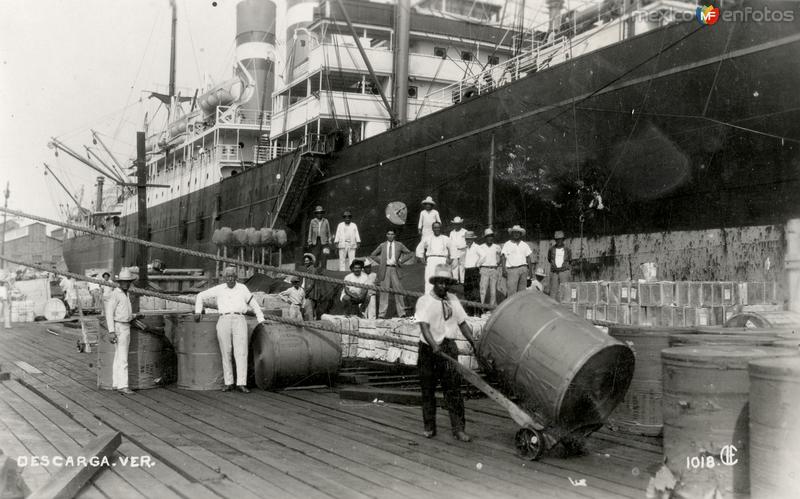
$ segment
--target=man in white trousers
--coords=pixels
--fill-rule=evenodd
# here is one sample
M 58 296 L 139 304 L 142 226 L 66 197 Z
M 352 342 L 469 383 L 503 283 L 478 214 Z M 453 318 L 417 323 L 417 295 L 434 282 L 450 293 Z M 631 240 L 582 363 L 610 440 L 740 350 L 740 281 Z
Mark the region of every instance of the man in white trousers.
M 425 269 L 425 293 L 428 294 L 433 290 L 433 284 L 429 281 L 433 275 L 437 265 L 450 265 L 451 257 L 450 250 L 451 246 L 449 238 L 441 234 L 441 223 L 435 222 L 432 226 L 433 235 L 423 242 Z
M 263 312 L 251 293 L 245 285 L 237 282 L 237 270 L 233 267 L 226 267 L 223 273 L 224 283 L 199 293 L 196 298 L 195 311 L 195 321 L 199 321 L 203 310 L 203 302 L 212 298 L 216 298 L 216 306 L 220 315 L 216 328 L 222 359 L 224 382 L 223 392 L 232 391 L 235 384 L 237 390 L 243 393 L 249 393 L 247 386 L 248 330 L 244 315 L 249 307 L 255 314 L 258 321 L 263 323 L 264 319 Z M 236 379 L 234 380 L 231 358 L 232 353 L 236 363 Z
M 356 224 L 352 222 L 352 213 L 346 210 L 343 214 L 343 220 L 338 226 L 334 238 L 334 243 L 339 250 L 339 271 L 344 271 L 351 265 L 355 258 L 356 251 L 361 242 L 359 232 Z
M 137 317 L 132 311 L 132 307 L 128 291 L 132 283 L 136 278 L 126 269 L 122 269 L 117 279 L 119 287 L 112 290 L 107 301 L 105 310 L 110 342 L 115 344 L 115 353 L 112 368 L 112 388 L 125 395 L 131 395 L 135 393 L 128 387 L 128 358 L 130 339 L 130 322 Z

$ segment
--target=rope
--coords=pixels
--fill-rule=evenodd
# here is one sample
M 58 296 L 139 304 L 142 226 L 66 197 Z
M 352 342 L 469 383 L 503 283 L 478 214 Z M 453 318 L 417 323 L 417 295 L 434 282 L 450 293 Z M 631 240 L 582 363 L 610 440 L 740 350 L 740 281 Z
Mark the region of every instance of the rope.
M 363 333 L 359 331 L 344 330 L 334 324 L 324 321 L 308 322 L 265 313 L 265 320 L 288 325 L 313 329 L 370 340 L 376 340 L 395 345 L 417 346 L 418 342 L 404 339 Z M 54 270 L 43 265 L 18 260 L 0 255 L 0 259 L 10 263 L 31 268 L 80 281 L 97 284 L 101 286 L 112 287 L 120 287 L 118 283 L 94 278 L 66 271 Z M 194 299 L 171 295 L 137 287 L 131 285 L 129 292 L 144 296 L 149 296 L 174 302 L 195 305 Z M 472 355 L 472 351 L 460 351 L 458 355 Z
M 345 281 L 341 279 L 315 274 L 286 269 L 274 266 L 239 260 L 231 258 L 184 248 L 180 248 L 117 234 L 112 234 L 84 226 L 64 222 L 5 208 L 0 208 L 0 213 L 4 213 L 78 231 L 140 245 L 147 247 L 160 249 L 190 256 L 228 263 L 232 265 L 252 268 L 264 271 L 280 273 L 335 284 L 340 284 L 385 293 L 400 295 L 417 298 L 423 296 L 424 293 L 397 289 L 388 287 Z M 494 310 L 494 306 L 472 301 L 461 300 L 461 303 L 467 306 L 487 310 Z

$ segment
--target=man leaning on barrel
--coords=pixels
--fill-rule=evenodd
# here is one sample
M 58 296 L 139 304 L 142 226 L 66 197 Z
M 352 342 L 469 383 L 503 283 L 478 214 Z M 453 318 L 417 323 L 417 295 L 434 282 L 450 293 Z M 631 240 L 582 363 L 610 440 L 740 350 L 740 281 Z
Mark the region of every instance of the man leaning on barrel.
M 195 306 L 195 322 L 199 321 L 202 313 L 204 300 L 215 298 L 220 316 L 217 323 L 216 330 L 222 356 L 222 363 L 225 387 L 221 391 L 232 391 L 234 387 L 234 379 L 231 361 L 232 352 L 236 362 L 236 388 L 243 393 L 250 393 L 246 386 L 247 380 L 248 337 L 247 324 L 244 315 L 249 307 L 253 310 L 259 323 L 264 321 L 263 313 L 253 296 L 245 285 L 237 282 L 237 270 L 233 267 L 228 267 L 222 272 L 225 282 L 202 292 L 198 293 Z
M 470 326 L 466 322 L 467 314 L 455 295 L 448 292 L 449 286 L 457 282 L 452 276 L 452 270 L 449 264 L 438 264 L 429 280 L 433 290 L 419 298 L 416 305 L 415 318 L 420 327 L 420 337 L 418 355 L 418 364 L 421 389 L 424 427 L 424 437 L 429 438 L 436 436 L 436 403 L 435 392 L 437 383 L 441 381 L 450 418 L 452 434 L 455 439 L 464 442 L 468 442 L 472 439 L 465 433 L 465 412 L 463 398 L 461 392 L 461 376 L 455 367 L 438 353 L 446 354 L 454 359 L 459 358 L 456 343 L 459 331 L 474 348 L 474 341 Z

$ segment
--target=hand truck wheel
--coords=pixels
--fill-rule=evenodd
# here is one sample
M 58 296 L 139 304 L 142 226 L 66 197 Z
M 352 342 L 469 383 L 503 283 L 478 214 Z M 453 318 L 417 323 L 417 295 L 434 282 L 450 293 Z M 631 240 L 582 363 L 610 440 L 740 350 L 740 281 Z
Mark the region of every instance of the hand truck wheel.
M 546 444 L 544 436 L 541 431 L 531 428 L 522 428 L 515 434 L 515 446 L 520 457 L 533 461 L 538 460 L 544 452 Z

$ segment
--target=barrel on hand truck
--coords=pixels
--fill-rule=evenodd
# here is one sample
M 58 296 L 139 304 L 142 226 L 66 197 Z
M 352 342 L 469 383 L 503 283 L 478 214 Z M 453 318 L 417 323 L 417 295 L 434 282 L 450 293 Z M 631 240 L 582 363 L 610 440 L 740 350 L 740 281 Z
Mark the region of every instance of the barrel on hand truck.
M 602 426 L 628 390 L 634 371 L 634 354 L 627 345 L 607 335 L 583 319 L 561 307 L 557 302 L 537 291 L 525 291 L 511 296 L 496 309 L 487 323 L 477 351 L 483 369 L 497 378 L 504 392 L 520 399 L 524 409 L 531 413 L 537 424 L 532 427 L 524 427 L 517 432 L 515 442 L 520 455 L 532 460 L 537 459 L 543 451 L 561 441 L 568 445 L 574 438 L 581 439 Z

